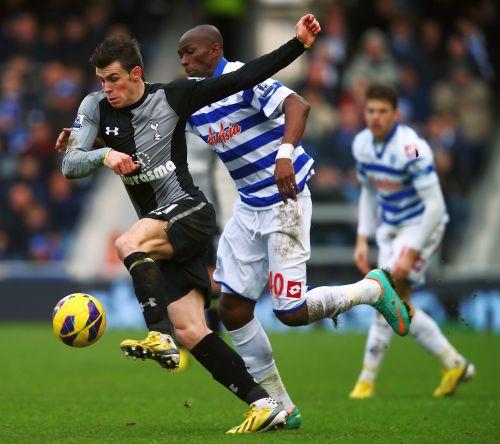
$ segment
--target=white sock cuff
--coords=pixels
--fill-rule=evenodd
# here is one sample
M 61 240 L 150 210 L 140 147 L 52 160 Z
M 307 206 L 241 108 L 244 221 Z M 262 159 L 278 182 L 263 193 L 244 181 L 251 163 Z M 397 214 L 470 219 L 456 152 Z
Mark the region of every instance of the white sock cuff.
M 263 328 L 261 324 L 255 316 L 252 320 L 242 327 L 234 330 L 228 331 L 228 333 L 232 340 L 235 346 L 239 346 L 244 345 L 251 341 Z

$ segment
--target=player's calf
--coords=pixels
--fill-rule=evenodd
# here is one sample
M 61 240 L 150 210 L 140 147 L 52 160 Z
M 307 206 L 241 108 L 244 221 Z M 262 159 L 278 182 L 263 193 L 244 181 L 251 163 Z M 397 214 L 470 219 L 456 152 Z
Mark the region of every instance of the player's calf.
M 280 313 L 276 313 L 276 317 L 284 324 L 292 327 L 299 326 L 308 325 L 309 321 L 308 317 L 308 313 L 306 304 L 299 309 L 295 311 Z

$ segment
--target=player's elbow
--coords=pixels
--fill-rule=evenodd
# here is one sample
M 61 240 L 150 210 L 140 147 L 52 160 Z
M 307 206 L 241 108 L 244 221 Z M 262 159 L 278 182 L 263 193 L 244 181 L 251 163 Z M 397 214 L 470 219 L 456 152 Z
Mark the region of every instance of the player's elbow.
M 310 103 L 306 101 L 306 100 L 301 97 L 301 99 L 303 103 L 303 112 L 306 118 L 307 118 L 310 112 L 311 107 Z
M 426 203 L 426 209 L 428 209 L 429 213 L 433 214 L 436 218 L 440 218 L 445 215 L 446 211 L 446 206 L 443 195 L 442 194 L 438 194 L 436 198 L 431 201 Z
M 70 162 L 68 162 L 66 157 L 65 157 L 62 162 L 61 170 L 63 175 L 66 179 L 73 179 L 77 178 L 75 170 L 72 166 Z
M 303 116 L 306 118 L 308 117 L 311 107 L 310 103 L 307 101 L 302 97 L 298 95 L 297 96 L 298 102 L 297 102 Z

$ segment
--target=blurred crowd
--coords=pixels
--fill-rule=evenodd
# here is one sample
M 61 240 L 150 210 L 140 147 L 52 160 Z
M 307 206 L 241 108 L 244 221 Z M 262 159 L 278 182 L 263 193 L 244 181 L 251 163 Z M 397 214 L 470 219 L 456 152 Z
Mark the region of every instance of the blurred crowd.
M 79 102 L 87 93 L 100 89 L 88 59 L 96 45 L 109 33 L 128 32 L 140 39 L 145 60 L 152 51 L 158 28 L 168 10 L 167 0 L 81 2 L 53 0 L 38 2 L 0 1 L 0 259 L 16 259 L 42 261 L 62 259 L 71 246 L 73 230 L 93 179 L 74 181 L 65 180 L 60 171 L 60 156 L 54 152 L 54 143 L 60 129 L 72 124 Z
M 386 82 L 396 87 L 400 93 L 399 107 L 401 120 L 415 129 L 432 147 L 451 218 L 446 240 L 447 252 L 451 253 L 461 234 L 468 217 L 467 193 L 483 169 L 492 142 L 494 114 L 495 80 L 499 73 L 493 55 L 495 26 L 499 18 L 494 2 L 452 2 L 448 0 L 412 2 L 389 0 L 376 0 L 372 2 L 322 2 L 326 7 L 321 19 L 324 32 L 311 53 L 308 73 L 300 89 L 301 93 L 312 105 L 304 144 L 316 159 L 316 174 L 310 183 L 315 201 L 338 201 L 356 203 L 359 192 L 351 149 L 353 138 L 363 127 L 363 99 L 365 90 L 370 81 Z M 352 243 L 352 229 L 345 232 L 346 242 Z
M 494 116 L 494 97 L 498 90 L 498 59 L 493 59 L 493 38 L 500 11 L 493 0 L 474 1 L 424 0 L 418 2 L 398 0 L 348 1 L 318 0 L 323 31 L 320 39 L 310 52 L 307 74 L 298 89 L 312 105 L 304 144 L 316 160 L 316 174 L 310 183 L 315 201 L 356 203 L 359 191 L 350 146 L 355 134 L 363 128 L 363 95 L 368 83 L 373 80 L 391 83 L 399 89 L 401 119 L 416 129 L 432 146 L 453 224 L 448 229 L 449 244 L 456 241 L 468 216 L 466 194 L 483 169 L 491 144 Z M 52 149 L 60 128 L 70 125 L 81 98 L 86 94 L 100 88 L 87 59 L 95 47 L 108 33 L 129 32 L 140 40 L 145 61 L 152 54 L 160 25 L 169 11 L 169 0 L 108 0 L 89 2 L 50 0 L 38 3 L 19 0 L 0 1 L 0 211 L 0 259 L 61 260 L 71 246 L 72 234 L 93 179 L 66 181 L 60 173 L 60 157 Z M 352 243 L 352 229 L 343 240 Z

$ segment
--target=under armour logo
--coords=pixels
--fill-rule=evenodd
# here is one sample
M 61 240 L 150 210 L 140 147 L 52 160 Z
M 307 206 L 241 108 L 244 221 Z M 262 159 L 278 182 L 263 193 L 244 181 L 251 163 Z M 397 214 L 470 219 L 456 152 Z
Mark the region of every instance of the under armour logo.
M 144 313 L 144 308 L 149 305 L 152 308 L 158 305 L 155 298 L 149 298 L 148 301 L 149 302 L 141 303 L 140 302 L 141 309 Z
M 236 394 L 238 391 L 239 390 L 238 387 L 237 387 L 233 384 L 232 383 L 229 387 L 229 388 L 232 392 Z
M 112 132 L 114 136 L 118 136 L 119 132 L 119 128 L 118 127 L 114 127 L 114 129 L 109 128 L 111 127 L 106 127 L 106 135 L 110 135 Z

